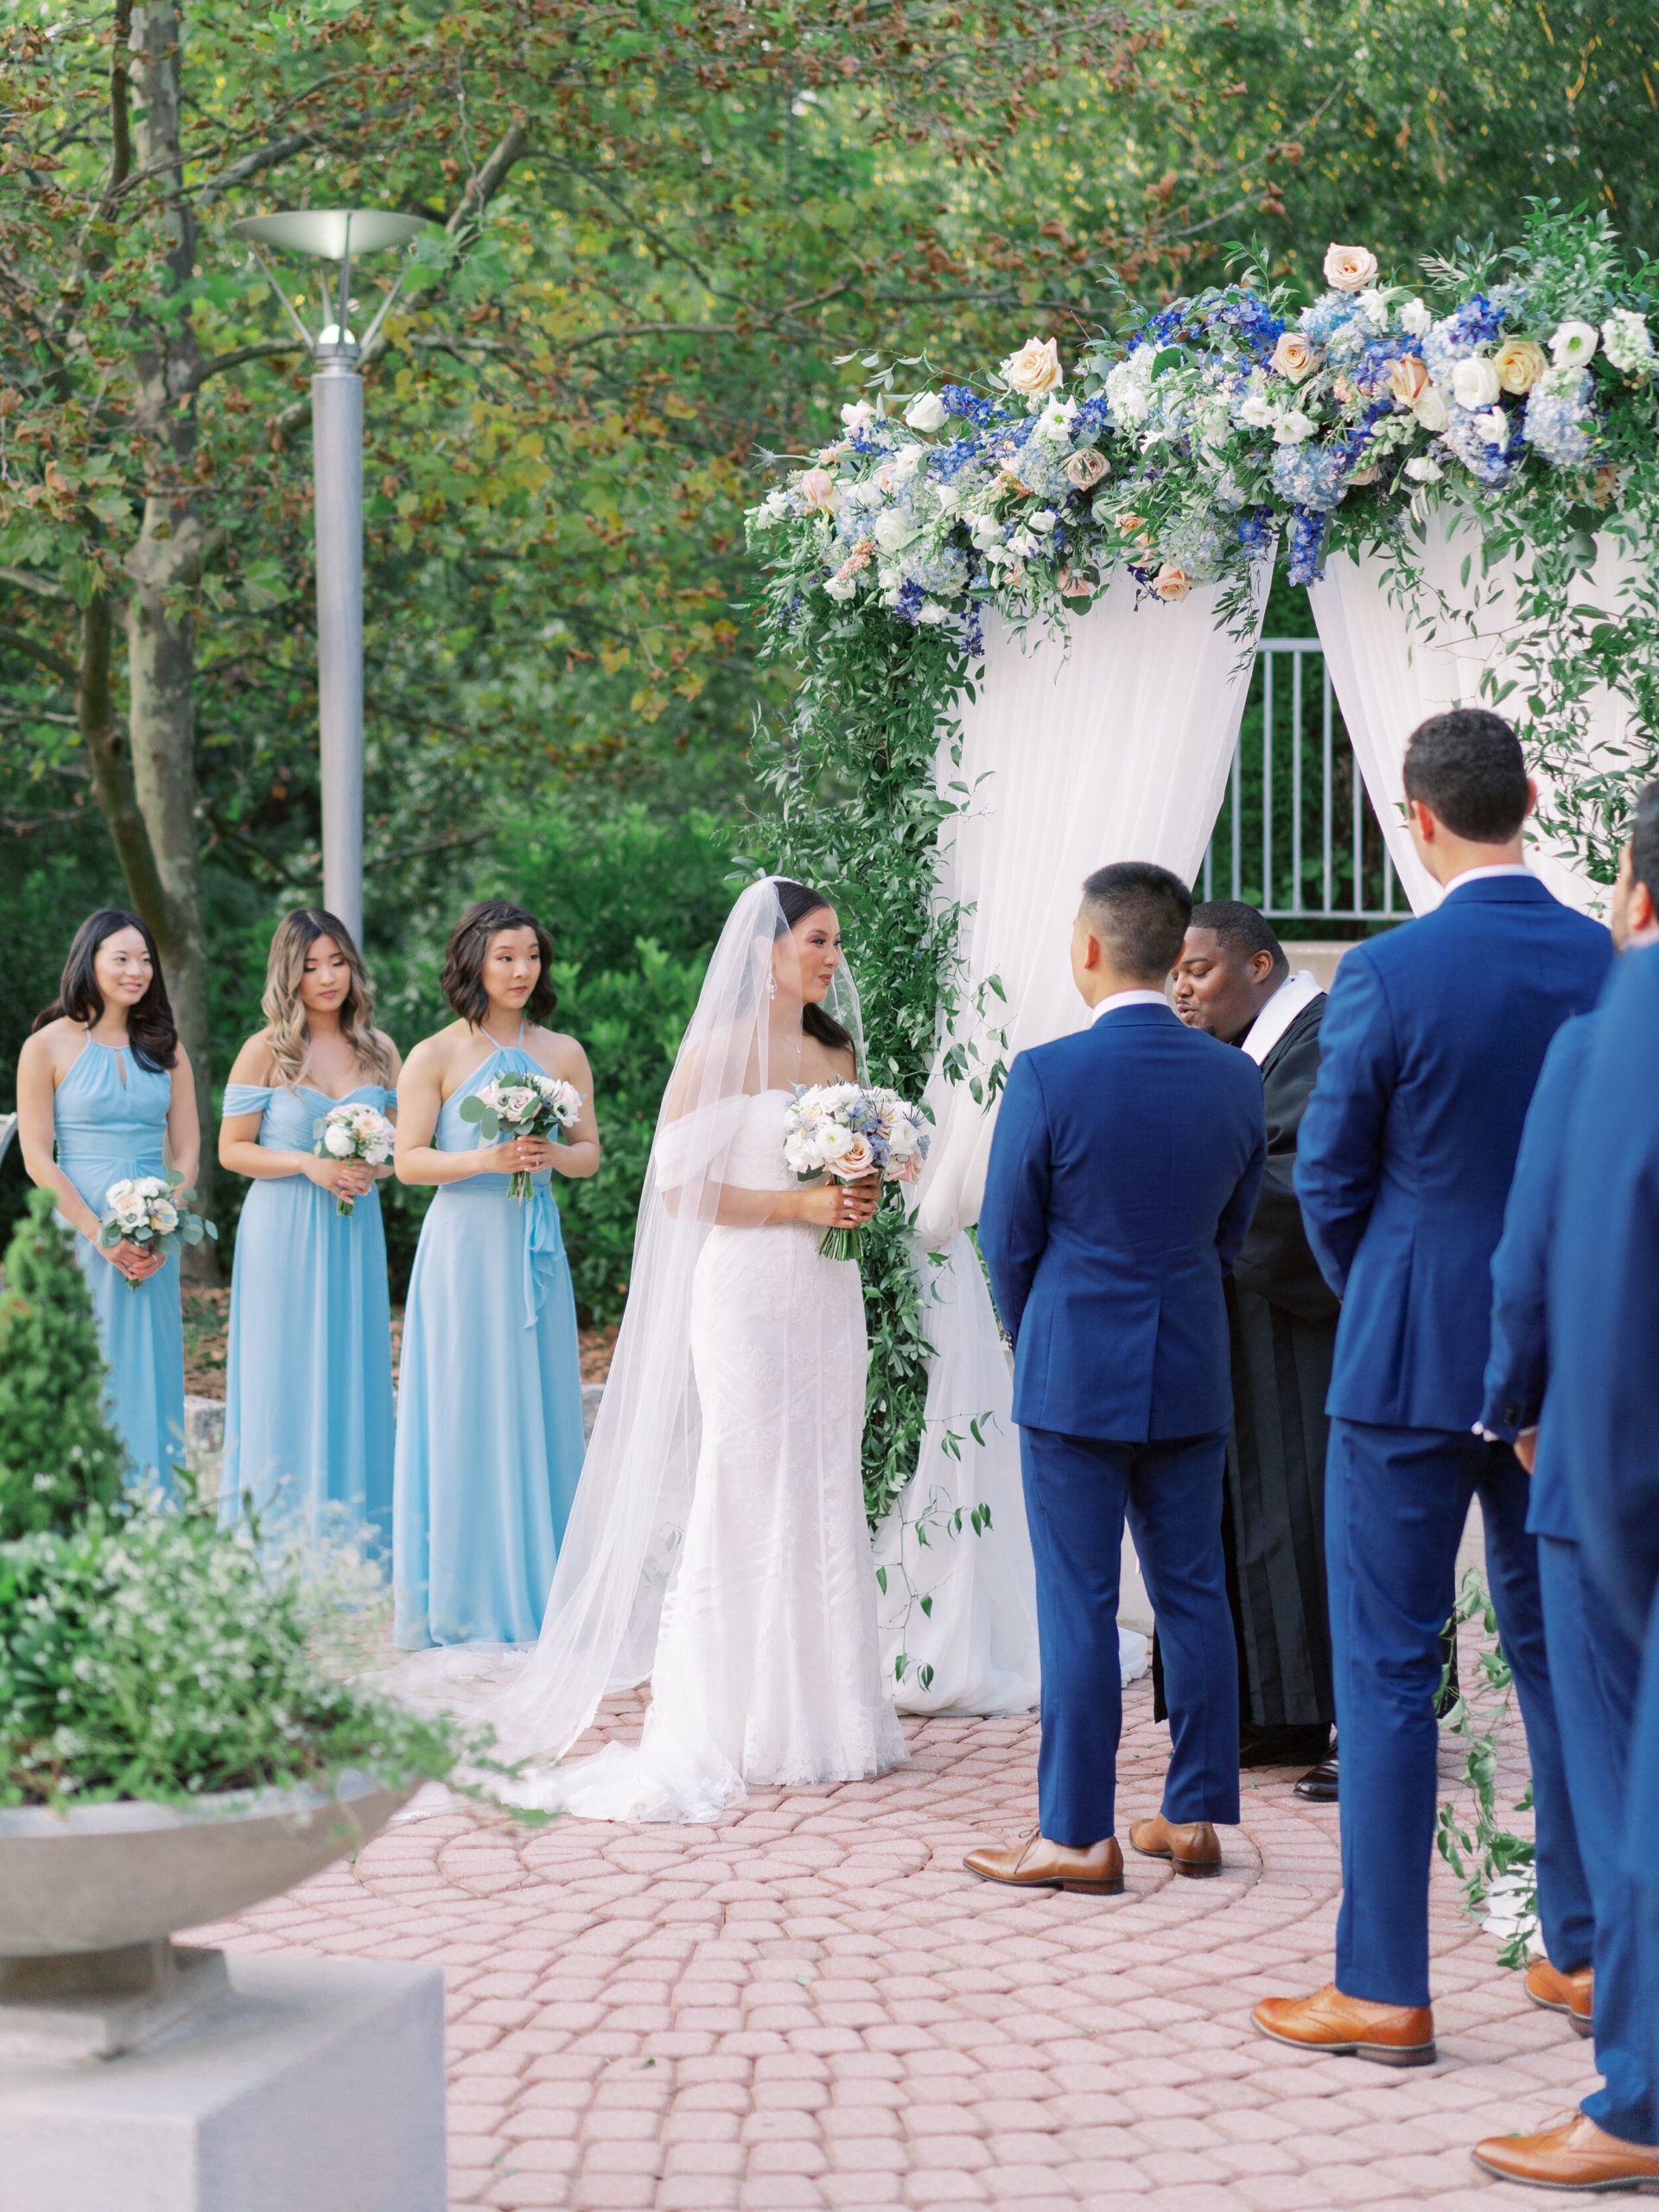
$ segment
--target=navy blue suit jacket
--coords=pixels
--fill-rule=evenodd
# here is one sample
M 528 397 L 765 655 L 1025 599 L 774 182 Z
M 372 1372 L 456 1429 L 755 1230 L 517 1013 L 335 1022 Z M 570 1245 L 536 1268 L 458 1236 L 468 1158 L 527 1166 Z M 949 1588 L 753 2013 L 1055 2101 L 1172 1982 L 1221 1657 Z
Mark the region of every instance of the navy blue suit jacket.
M 1564 1020 L 1594 1006 L 1613 956 L 1608 931 L 1558 903 L 1534 877 L 1516 874 L 1455 886 L 1434 912 L 1348 952 L 1338 970 L 1321 1031 L 1321 1070 L 1300 1130 L 1294 1181 L 1310 1242 L 1331 1288 L 1344 1300 L 1327 1408 L 1332 1415 L 1371 1424 L 1467 1432 L 1479 1415 L 1491 1324 L 1491 1259 L 1498 1238 L 1527 1109 L 1549 1042 Z
M 1551 1271 L 1550 1422 L 1588 1565 L 1631 1637 L 1642 1637 L 1659 1587 L 1659 945 L 1627 956 L 1596 1023 L 1571 1114 Z
M 1599 1016 L 1573 1018 L 1558 1031 L 1547 1054 L 1526 1119 L 1500 1242 L 1492 1261 L 1493 1297 L 1491 1344 L 1485 1373 L 1482 1426 L 1511 1443 L 1522 1428 L 1539 1427 L 1526 1525 L 1532 1533 L 1573 1541 L 1579 1533 L 1546 1400 L 1549 1363 L 1548 1279 L 1571 1111 Z
M 1015 1422 L 1077 1436 L 1134 1442 L 1205 1433 L 1224 1427 L 1232 1409 L 1228 1334 L 1222 1279 L 1249 1230 L 1265 1162 L 1266 1140 L 1260 1071 L 1244 1054 L 1184 1025 L 1166 1008 L 1144 1004 L 1111 1009 L 1088 1031 L 1021 1053 L 1012 1065 L 993 1143 L 978 1235 L 1001 1315 L 1015 1344 Z

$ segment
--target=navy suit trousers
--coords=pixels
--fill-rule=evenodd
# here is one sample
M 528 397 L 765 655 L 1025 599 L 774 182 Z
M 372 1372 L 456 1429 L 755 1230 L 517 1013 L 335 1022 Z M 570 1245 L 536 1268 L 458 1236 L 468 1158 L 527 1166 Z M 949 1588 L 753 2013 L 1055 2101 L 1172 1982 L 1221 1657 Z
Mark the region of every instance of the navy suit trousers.
M 1453 1605 L 1456 1554 L 1472 1496 L 1482 1499 L 1489 1587 L 1523 1717 L 1533 1770 L 1540 1919 L 1549 1959 L 1564 1972 L 1591 1962 L 1595 1923 L 1577 1842 L 1545 1652 L 1535 1539 L 1525 1532 L 1529 1482 L 1511 1449 L 1465 1433 L 1363 1424 L 1333 1418 L 1326 1466 L 1326 1552 L 1337 1722 L 1341 1759 L 1341 1852 L 1344 1892 L 1337 1936 L 1336 1986 L 1345 1995 L 1402 2007 L 1428 2005 L 1428 1881 L 1438 1800 L 1436 1694 L 1442 1670 L 1440 1635 Z
M 1605 2084 L 1583 2100 L 1582 2110 L 1605 2131 L 1628 2141 L 1651 2145 L 1656 2140 L 1656 2107 L 1649 2038 L 1642 2001 L 1639 1886 L 1624 1869 L 1620 1847 L 1626 1818 L 1631 1733 L 1642 1655 L 1588 1580 L 1579 1543 L 1543 1535 L 1538 1539 L 1539 1567 L 1551 1682 L 1580 1847 L 1594 1908 L 1594 2017 L 1596 2055 Z
M 1225 1430 L 1195 1438 L 1123 1443 L 1022 1427 L 1020 1437 L 1025 1499 L 1035 1565 L 1042 1684 L 1039 1793 L 1041 1834 L 1053 1842 L 1083 1849 L 1114 1834 L 1116 1756 L 1122 1718 L 1116 1624 L 1122 1535 L 1127 1517 L 1156 1618 L 1173 1738 L 1161 1809 L 1173 1823 L 1239 1821 L 1237 1652 L 1225 1585 L 1222 1530 Z

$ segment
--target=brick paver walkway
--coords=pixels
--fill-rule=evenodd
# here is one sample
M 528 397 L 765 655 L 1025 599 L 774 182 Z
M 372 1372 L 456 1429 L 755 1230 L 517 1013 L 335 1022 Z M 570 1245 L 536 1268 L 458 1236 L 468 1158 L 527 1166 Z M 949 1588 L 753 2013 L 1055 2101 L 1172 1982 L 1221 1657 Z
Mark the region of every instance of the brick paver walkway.
M 508 2208 L 753 2208 L 983 2205 L 1241 2212 L 1539 2202 L 1534 2192 L 1485 2182 L 1467 2156 L 1480 2135 L 1548 2124 L 1589 2086 L 1591 2055 L 1556 2017 L 1532 2009 L 1436 1866 L 1434 1943 L 1440 2065 L 1402 2074 L 1349 2059 L 1302 2059 L 1253 2035 L 1248 2012 L 1259 1994 L 1309 1989 L 1327 1979 L 1338 1876 L 1336 1813 L 1296 1801 L 1289 1773 L 1249 1777 L 1243 1827 L 1225 1836 L 1225 1877 L 1193 1883 L 1130 1855 L 1126 1894 L 1116 1899 L 1011 1893 L 961 1872 L 965 1848 L 1023 1833 L 1034 1816 L 1034 1722 L 934 1721 L 912 1726 L 910 1766 L 870 1784 L 755 1796 L 716 1828 L 629 1830 L 566 1820 L 531 1831 L 468 1808 L 400 1821 L 359 1859 L 207 1936 L 229 1945 L 442 1961 L 450 1992 L 452 2204 Z M 1128 1692 L 1119 1828 L 1156 1808 L 1167 1742 L 1144 1681 Z M 639 1707 L 620 1700 L 604 1732 L 631 1733 Z

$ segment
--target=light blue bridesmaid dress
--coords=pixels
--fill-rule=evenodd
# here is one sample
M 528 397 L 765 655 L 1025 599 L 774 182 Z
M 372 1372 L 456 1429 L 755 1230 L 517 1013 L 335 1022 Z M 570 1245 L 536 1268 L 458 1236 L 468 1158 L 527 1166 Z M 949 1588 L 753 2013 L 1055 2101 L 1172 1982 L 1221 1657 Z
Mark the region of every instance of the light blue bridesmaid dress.
M 395 1640 L 403 1649 L 474 1642 L 531 1643 L 535 1639 L 580 1473 L 584 1447 L 575 1310 L 558 1212 L 545 1171 L 524 1204 L 509 1197 L 507 1174 L 494 1172 L 438 1187 L 423 1222 L 407 1302 L 400 1373 L 394 1513 Z M 498 1048 L 442 1106 L 433 1142 L 442 1152 L 476 1148 L 479 1128 L 461 1119 L 461 1102 L 493 1079 L 537 1065 L 522 1048 Z
M 88 1280 L 99 1338 L 110 1372 L 107 1403 L 114 1427 L 128 1452 L 134 1472 L 168 1478 L 184 1457 L 184 1383 L 180 1269 L 175 1256 L 136 1288 L 83 1237 L 76 1236 L 75 1253 Z M 130 1047 L 108 1047 L 90 1038 L 54 1094 L 54 1114 L 58 1164 L 95 1215 L 104 1216 L 107 1188 L 119 1179 L 164 1174 L 163 1141 L 171 1099 L 171 1075 L 140 1066 Z
M 334 1194 L 297 1173 L 251 1183 L 244 1202 L 236 1237 L 229 1330 L 222 1497 L 227 1516 L 234 1519 L 245 1492 L 266 1519 L 297 1510 L 312 1535 L 330 1504 L 368 1525 L 378 1549 L 390 1549 L 394 1425 L 386 1254 L 378 1188 L 357 1199 L 350 1216 L 340 1216 Z M 257 1141 L 266 1148 L 310 1153 L 317 1119 L 347 1100 L 386 1111 L 396 1094 L 381 1085 L 362 1085 L 338 1101 L 310 1088 L 227 1084 L 222 1110 L 227 1117 L 264 1110 Z

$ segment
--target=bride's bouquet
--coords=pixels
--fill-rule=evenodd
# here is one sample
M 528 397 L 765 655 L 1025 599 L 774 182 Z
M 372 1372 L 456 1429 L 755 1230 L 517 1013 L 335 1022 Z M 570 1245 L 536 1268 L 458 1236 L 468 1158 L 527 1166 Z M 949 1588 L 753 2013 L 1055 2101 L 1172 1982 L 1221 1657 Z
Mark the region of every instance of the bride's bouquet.
M 461 1120 L 480 1124 L 481 1142 L 492 1146 L 505 1139 L 543 1137 L 560 1142 L 563 1131 L 574 1126 L 582 1116 L 582 1095 L 569 1083 L 538 1071 L 527 1071 L 496 1079 L 462 1101 L 459 1109 Z M 528 1171 L 516 1171 L 510 1179 L 509 1195 L 523 1203 L 531 1197 L 533 1178 Z
M 100 1218 L 99 1245 L 107 1249 L 127 1239 L 147 1252 L 158 1251 L 167 1257 L 200 1243 L 205 1235 L 217 1238 L 217 1226 L 190 1210 L 194 1191 L 182 1188 L 183 1176 L 171 1169 L 163 1175 L 118 1179 L 105 1190 L 105 1210 Z M 140 1284 L 127 1275 L 128 1289 L 136 1291 Z
M 346 1103 L 337 1105 L 314 1122 L 314 1153 L 318 1156 L 343 1160 L 359 1160 L 374 1166 L 384 1165 L 392 1160 L 396 1131 L 388 1117 L 368 1104 Z M 353 1198 L 336 1197 L 336 1215 L 350 1217 L 355 1206 Z
M 890 1089 L 842 1084 L 798 1088 L 785 1115 L 784 1151 L 786 1164 L 802 1183 L 825 1174 L 848 1184 L 878 1173 L 884 1182 L 912 1182 L 920 1173 L 929 1146 L 929 1133 L 920 1111 Z M 819 1243 L 819 1253 L 837 1259 L 856 1258 L 860 1249 L 860 1228 L 831 1226 Z

